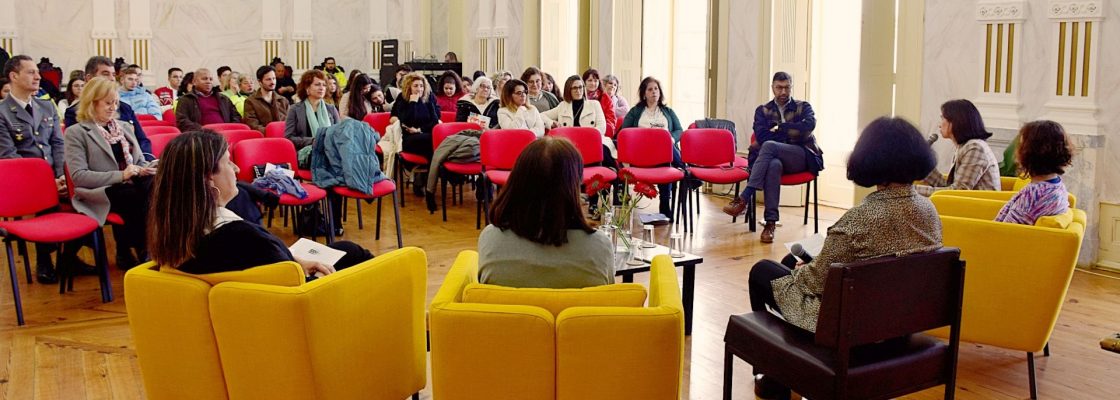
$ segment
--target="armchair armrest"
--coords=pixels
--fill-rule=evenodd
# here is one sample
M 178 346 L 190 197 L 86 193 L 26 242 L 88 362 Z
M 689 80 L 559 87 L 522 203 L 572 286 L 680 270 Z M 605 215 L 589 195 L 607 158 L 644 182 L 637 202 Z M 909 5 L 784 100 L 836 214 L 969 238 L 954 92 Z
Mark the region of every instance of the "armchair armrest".
M 936 195 L 930 198 L 938 212 L 942 216 L 949 216 L 960 217 L 991 221 L 995 219 L 999 212 L 1006 203 L 1005 201 L 973 197 L 967 197 L 944 195 Z M 1001 193 L 999 192 L 989 192 L 992 193 Z

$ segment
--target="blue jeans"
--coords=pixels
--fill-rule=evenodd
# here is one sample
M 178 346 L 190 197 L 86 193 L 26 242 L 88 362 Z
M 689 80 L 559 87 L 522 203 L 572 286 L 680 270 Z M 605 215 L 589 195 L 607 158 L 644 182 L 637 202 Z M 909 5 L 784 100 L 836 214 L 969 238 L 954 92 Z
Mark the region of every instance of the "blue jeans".
M 762 144 L 757 158 L 752 166 L 746 189 L 739 196 L 744 201 L 748 200 L 750 191 L 762 190 L 764 194 L 764 212 L 763 217 L 765 222 L 774 222 L 779 220 L 779 211 L 781 175 L 808 171 L 808 161 L 804 147 L 771 141 L 767 141 Z

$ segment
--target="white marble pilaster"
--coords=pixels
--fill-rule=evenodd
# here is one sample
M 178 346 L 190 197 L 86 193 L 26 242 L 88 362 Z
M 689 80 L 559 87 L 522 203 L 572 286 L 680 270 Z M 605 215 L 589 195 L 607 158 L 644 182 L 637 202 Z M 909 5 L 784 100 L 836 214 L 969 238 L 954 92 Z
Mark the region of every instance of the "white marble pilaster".
M 370 48 L 370 70 L 375 73 L 380 71 L 382 59 L 381 46 L 382 41 L 390 38 L 388 27 L 388 5 L 386 0 L 368 0 L 369 28 L 369 36 L 367 41 Z M 375 75 L 371 75 L 376 79 L 380 79 Z
M 97 55 L 105 56 L 112 58 L 119 54 L 119 50 L 115 44 L 118 35 L 116 27 L 116 9 L 114 0 L 93 0 L 93 7 L 92 18 L 93 28 L 91 35 Z
M 18 36 L 18 30 L 16 20 L 15 0 L 0 0 L 0 46 L 6 50 L 11 54 L 15 54 L 15 41 Z
M 979 46 L 983 63 L 981 67 L 982 75 L 977 83 L 982 89 L 975 103 L 985 117 L 985 125 L 995 128 L 1017 129 L 1021 123 L 1020 110 L 1023 104 L 1020 99 L 1021 63 L 1016 61 L 1022 57 L 1023 37 L 1023 23 L 1029 16 L 1029 5 L 1026 0 L 981 0 L 976 7 L 976 19 L 984 28 L 984 38 L 978 38 L 974 40 L 983 40 L 986 46 Z
M 1055 90 L 1051 91 L 1050 101 L 1045 104 L 1046 112 L 1045 117 L 1061 123 L 1068 129 L 1080 134 L 1097 135 L 1101 133 L 1100 126 L 1097 116 L 1098 111 L 1096 78 L 1101 38 L 1100 33 L 1104 14 L 1105 2 L 1097 0 L 1062 1 L 1050 0 L 1047 15 L 1051 23 L 1053 42 L 1059 44 L 1060 53 L 1055 53 L 1056 61 L 1050 69 L 1050 76 L 1054 78 Z

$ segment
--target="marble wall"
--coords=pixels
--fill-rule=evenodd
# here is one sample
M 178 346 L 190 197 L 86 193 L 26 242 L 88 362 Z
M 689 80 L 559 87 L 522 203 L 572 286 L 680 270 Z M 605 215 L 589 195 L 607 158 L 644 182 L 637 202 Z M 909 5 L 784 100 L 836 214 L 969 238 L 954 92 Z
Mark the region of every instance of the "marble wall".
M 1099 74 L 1089 90 L 1095 90 L 1098 109 L 1096 117 L 1100 124 L 1099 134 L 1068 129 L 1078 153 L 1065 177 L 1067 186 L 1079 199 L 1078 207 L 1087 211 L 1090 222 L 1081 254 L 1081 264 L 1090 264 L 1097 255 L 1099 202 L 1120 203 L 1120 169 L 1114 168 L 1120 160 L 1120 115 L 1112 111 L 1120 108 L 1120 76 L 1109 70 L 1120 64 L 1120 48 L 1109 44 L 1108 38 L 1120 38 L 1120 0 L 1104 0 L 1103 5 L 1106 12 L 1099 37 Z M 949 99 L 963 98 L 975 100 L 980 96 L 983 70 L 984 25 L 976 19 L 977 0 L 926 0 L 922 103 L 923 109 L 921 122 L 923 129 L 931 129 L 939 120 L 939 105 Z M 1057 57 L 1057 41 L 1053 29 L 1054 22 L 1047 15 L 1051 0 L 1028 0 L 1029 16 L 1021 26 L 1021 51 L 1017 56 L 1020 67 L 1019 78 L 1013 82 L 1020 87 L 1020 121 L 1025 122 L 1043 118 L 1048 114 L 1047 104 L 1053 96 L 1052 60 Z M 994 135 L 990 142 L 994 150 L 1001 152 L 1016 133 L 1015 127 L 992 127 Z M 942 144 L 938 148 L 943 164 L 952 157 L 952 146 Z
M 762 64 L 765 58 L 762 53 L 764 46 L 759 28 L 763 11 L 761 2 L 751 1 L 731 1 L 728 5 L 729 9 L 728 40 L 726 48 L 719 51 L 727 51 L 727 65 L 721 67 L 726 68 L 727 74 L 725 106 L 726 118 L 736 122 L 740 151 L 745 152 L 749 143 L 755 108 L 768 98 L 762 91 L 766 85 L 758 78 L 769 68 Z

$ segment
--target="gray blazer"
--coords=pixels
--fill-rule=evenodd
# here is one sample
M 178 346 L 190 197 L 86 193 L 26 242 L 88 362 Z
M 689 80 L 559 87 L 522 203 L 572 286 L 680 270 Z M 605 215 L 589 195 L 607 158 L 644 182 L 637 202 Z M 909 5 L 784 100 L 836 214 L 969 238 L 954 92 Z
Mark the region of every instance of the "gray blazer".
M 313 135 L 308 122 L 306 112 L 307 102 L 305 100 L 296 103 L 290 107 L 286 118 L 285 131 L 285 135 L 295 146 L 297 150 L 312 144 Z M 331 119 L 332 125 L 336 124 L 340 121 L 340 117 L 337 108 L 332 105 L 326 104 Z
M 123 182 L 123 171 L 120 171 L 111 147 L 99 132 L 99 128 L 93 122 L 82 122 L 65 129 L 65 159 L 75 190 L 72 204 L 76 210 L 95 219 L 104 224 L 110 209 L 109 200 L 105 192 L 106 187 Z M 117 121 L 124 131 L 125 136 L 129 143 L 134 163 L 142 167 L 154 166 L 156 161 L 146 161 L 138 144 L 130 124 Z
M 33 98 L 31 104 L 33 113 L 29 114 L 11 96 L 0 103 L 0 158 L 43 158 L 52 166 L 56 177 L 63 175 L 64 149 L 62 133 L 57 111 L 49 101 Z

